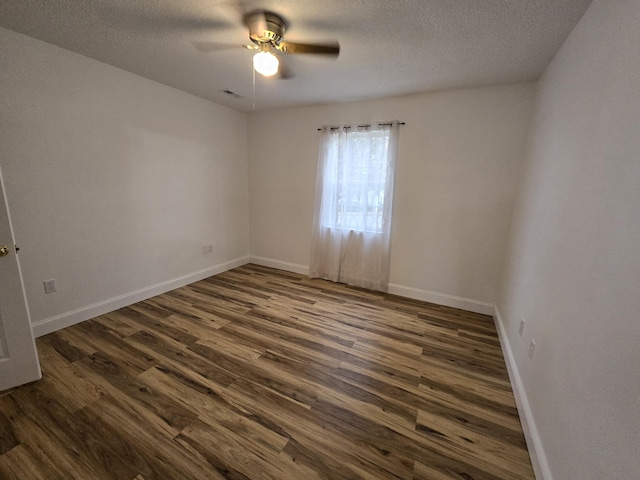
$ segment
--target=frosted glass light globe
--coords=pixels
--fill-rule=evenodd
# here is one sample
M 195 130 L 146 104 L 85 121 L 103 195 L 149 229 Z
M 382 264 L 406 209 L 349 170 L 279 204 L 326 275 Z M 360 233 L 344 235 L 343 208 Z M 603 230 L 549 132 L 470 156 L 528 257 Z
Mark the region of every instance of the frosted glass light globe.
M 279 64 L 277 57 L 271 53 L 267 52 L 259 52 L 254 55 L 253 60 L 253 64 L 255 71 L 256 71 L 264 76 L 272 76 L 277 73 Z

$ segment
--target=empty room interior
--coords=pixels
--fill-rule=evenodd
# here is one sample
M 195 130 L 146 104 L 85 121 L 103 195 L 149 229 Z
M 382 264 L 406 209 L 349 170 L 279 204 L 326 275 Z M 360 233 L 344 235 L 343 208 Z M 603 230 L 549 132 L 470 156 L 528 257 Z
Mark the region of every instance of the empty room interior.
M 468 0 L 338 1 L 0 0 L 0 166 L 2 185 L 0 283 L 0 479 L 245 479 L 602 480 L 639 478 L 640 458 L 640 3 L 636 0 Z M 377 195 L 375 230 L 320 225 L 332 155 L 341 162 L 365 143 L 389 160 Z M 386 261 L 352 252 L 358 240 L 386 235 Z M 380 266 L 381 283 L 352 283 L 346 270 L 377 271 Z M 276 61 L 276 73 L 268 77 L 255 62 L 260 54 Z M 352 219 L 352 196 L 344 195 L 342 218 Z M 343 250 L 327 250 L 339 236 Z

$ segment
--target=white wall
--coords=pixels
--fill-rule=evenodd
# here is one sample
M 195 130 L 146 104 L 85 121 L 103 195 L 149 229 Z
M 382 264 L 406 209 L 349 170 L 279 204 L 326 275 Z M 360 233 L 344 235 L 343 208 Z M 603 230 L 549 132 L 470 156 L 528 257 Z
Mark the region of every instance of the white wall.
M 31 314 L 38 334 L 81 320 L 213 273 L 246 259 L 249 252 L 246 115 L 11 31 L 0 29 L 0 111 L 0 162 L 4 174 Z M 58 293 L 44 295 L 42 280 L 56 278 Z M 202 245 L 213 245 L 213 253 L 202 256 Z
M 640 54 L 640 1 L 595 1 L 547 69 L 540 83 L 528 158 L 513 225 L 498 305 L 515 371 L 520 380 L 532 430 L 540 448 L 541 471 L 548 480 L 606 480 L 640 478 Z M 538 343 L 533 360 L 529 362 L 526 351 L 531 337 Z M 517 334 L 521 316 L 527 321 L 523 339 Z
M 252 258 L 260 262 L 304 272 L 308 265 L 319 137 L 317 128 L 325 124 L 355 123 L 398 119 L 407 122 L 401 129 L 395 195 L 392 246 L 391 290 L 401 294 L 480 311 L 492 311 L 508 229 L 516 180 L 523 151 L 533 95 L 533 84 L 517 85 L 450 91 L 335 105 L 300 108 L 252 114 L 249 119 L 249 160 L 251 247 Z

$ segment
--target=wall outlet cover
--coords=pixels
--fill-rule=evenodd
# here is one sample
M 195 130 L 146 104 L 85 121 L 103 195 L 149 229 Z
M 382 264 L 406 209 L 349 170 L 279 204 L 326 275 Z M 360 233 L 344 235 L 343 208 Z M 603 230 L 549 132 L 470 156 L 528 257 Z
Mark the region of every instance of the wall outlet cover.
M 57 291 L 55 281 L 55 279 L 49 279 L 51 280 L 47 280 L 43 281 L 44 288 L 45 292 L 45 294 L 53 293 Z

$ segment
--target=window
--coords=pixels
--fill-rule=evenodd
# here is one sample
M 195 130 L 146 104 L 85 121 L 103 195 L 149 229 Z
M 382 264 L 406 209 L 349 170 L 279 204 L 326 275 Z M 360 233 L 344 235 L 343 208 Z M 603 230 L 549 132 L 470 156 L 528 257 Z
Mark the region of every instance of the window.
M 335 163 L 335 168 L 329 168 L 334 174 L 328 176 L 324 181 L 335 184 L 325 190 L 336 198 L 328 198 L 326 203 L 335 202 L 335 210 L 331 209 L 331 215 L 326 217 L 326 226 L 351 230 L 378 233 L 382 233 L 386 183 L 388 164 L 386 153 L 389 139 L 389 130 L 376 130 L 374 131 L 359 131 L 342 134 L 338 132 L 331 132 L 328 160 Z
M 388 278 L 392 198 L 398 127 L 396 123 L 371 126 L 349 126 L 337 128 L 325 128 L 319 154 L 316 193 L 316 208 L 315 212 L 310 276 L 318 277 L 379 290 L 387 290 Z

